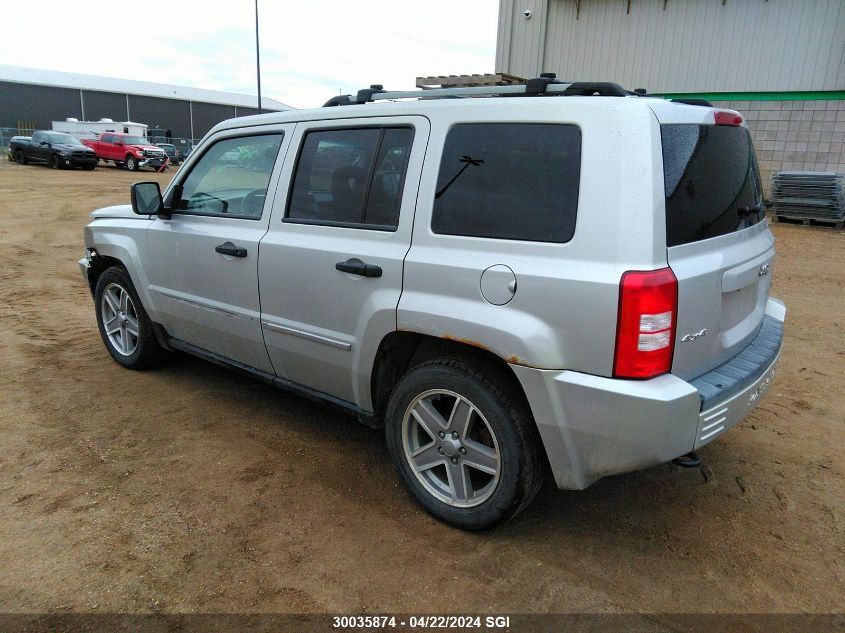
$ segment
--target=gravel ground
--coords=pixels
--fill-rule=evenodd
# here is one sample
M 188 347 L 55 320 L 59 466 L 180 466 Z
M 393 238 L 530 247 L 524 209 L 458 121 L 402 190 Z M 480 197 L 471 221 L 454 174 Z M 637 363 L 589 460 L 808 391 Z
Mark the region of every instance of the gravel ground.
M 83 254 L 82 229 L 92 208 L 129 200 L 128 183 L 144 179 L 169 180 L 170 174 L 132 174 L 107 166 L 92 172 L 58 171 L 0 162 L 0 567 L 0 612 L 419 612 L 816 612 L 843 612 L 843 448 L 845 412 L 845 232 L 775 224 L 779 254 L 774 273 L 774 293 L 789 305 L 784 354 L 776 381 L 763 403 L 743 424 L 702 450 L 703 468 L 686 471 L 670 464 L 600 481 L 584 492 L 566 492 L 547 485 L 526 513 L 495 531 L 470 535 L 442 525 L 419 510 L 397 483 L 380 431 L 369 430 L 336 411 L 182 355 L 160 368 L 140 373 L 123 370 L 109 359 L 97 332 L 92 301 L 75 262 Z

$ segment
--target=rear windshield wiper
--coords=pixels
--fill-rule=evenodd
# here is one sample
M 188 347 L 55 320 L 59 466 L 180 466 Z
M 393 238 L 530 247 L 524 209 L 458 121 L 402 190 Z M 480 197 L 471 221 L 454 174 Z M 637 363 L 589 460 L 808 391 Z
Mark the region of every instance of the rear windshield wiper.
M 762 211 L 763 207 L 763 203 L 759 201 L 759 203 L 752 205 L 737 208 L 737 215 L 741 218 L 746 218 L 754 214 L 758 214 Z
M 483 159 L 474 159 L 467 155 L 463 155 L 458 161 L 465 164 L 450 181 L 434 195 L 436 199 L 441 197 L 449 188 L 464 172 L 469 166 L 479 166 L 485 162 Z

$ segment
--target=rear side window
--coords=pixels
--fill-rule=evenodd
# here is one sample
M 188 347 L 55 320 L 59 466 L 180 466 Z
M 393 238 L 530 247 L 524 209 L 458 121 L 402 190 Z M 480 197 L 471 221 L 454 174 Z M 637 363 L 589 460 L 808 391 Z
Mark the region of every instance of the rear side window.
M 405 127 L 320 130 L 307 133 L 298 160 L 286 221 L 388 230 L 394 230 L 398 225 L 404 179 L 413 138 L 413 129 Z
M 665 189 L 667 243 L 669 247 L 725 235 L 752 226 L 765 217 L 759 173 L 749 132 L 744 127 L 682 124 L 661 126 Z
M 435 233 L 478 237 L 560 243 L 569 241 L 574 233 L 579 190 L 581 139 L 580 129 L 575 125 L 547 124 L 484 123 L 455 125 L 449 132 L 446 139 L 438 179 L 432 218 L 432 229 Z

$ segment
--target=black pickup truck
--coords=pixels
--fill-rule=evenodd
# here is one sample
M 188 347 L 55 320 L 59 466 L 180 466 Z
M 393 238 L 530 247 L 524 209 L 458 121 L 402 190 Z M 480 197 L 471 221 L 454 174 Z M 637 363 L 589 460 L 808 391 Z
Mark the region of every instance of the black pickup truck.
M 10 143 L 10 152 L 14 160 L 19 164 L 26 164 L 30 162 L 45 163 L 55 169 L 76 167 L 91 170 L 96 167 L 98 160 L 95 152 L 81 143 L 78 139 L 66 133 L 49 131 L 35 131 L 30 139 L 12 139 Z

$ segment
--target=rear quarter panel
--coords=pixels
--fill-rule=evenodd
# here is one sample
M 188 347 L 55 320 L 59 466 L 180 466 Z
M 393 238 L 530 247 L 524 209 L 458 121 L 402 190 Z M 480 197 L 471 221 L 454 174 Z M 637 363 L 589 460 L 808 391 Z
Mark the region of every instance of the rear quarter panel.
M 496 99 L 497 105 L 485 106 L 485 122 L 524 122 L 569 123 L 581 127 L 582 157 L 576 229 L 571 242 L 558 244 L 433 234 L 431 216 L 444 139 L 451 126 L 462 121 L 480 122 L 470 109 L 453 108 L 431 111 L 432 135 L 421 182 L 412 245 L 405 262 L 404 286 L 398 309 L 398 328 L 456 340 L 488 349 L 510 363 L 546 369 L 569 369 L 606 376 L 611 374 L 614 353 L 619 279 L 625 270 L 652 270 L 666 265 L 665 237 L 662 221 L 662 161 L 657 121 L 646 105 L 629 98 L 546 99 L 516 100 Z M 511 267 L 517 279 L 513 301 L 501 306 L 489 304 L 480 293 L 482 271 L 498 263 Z

